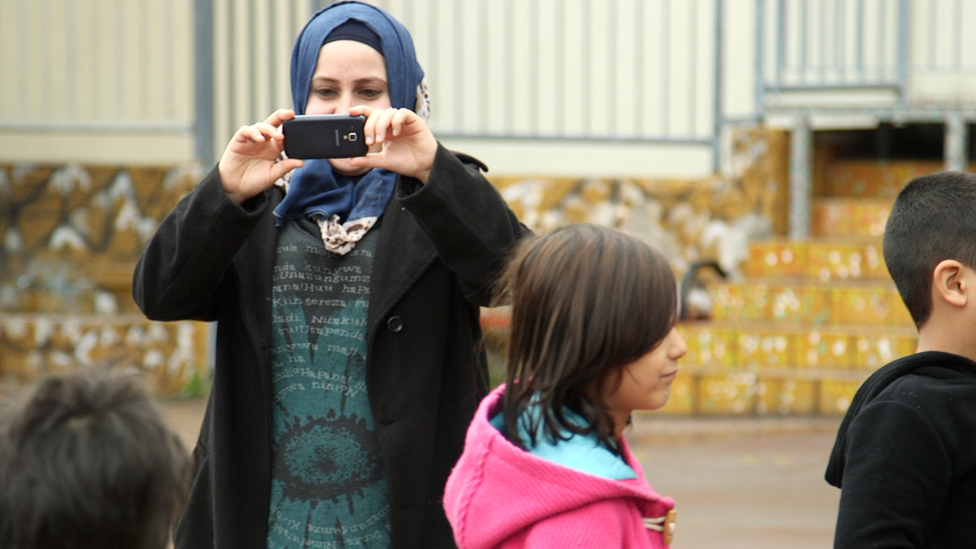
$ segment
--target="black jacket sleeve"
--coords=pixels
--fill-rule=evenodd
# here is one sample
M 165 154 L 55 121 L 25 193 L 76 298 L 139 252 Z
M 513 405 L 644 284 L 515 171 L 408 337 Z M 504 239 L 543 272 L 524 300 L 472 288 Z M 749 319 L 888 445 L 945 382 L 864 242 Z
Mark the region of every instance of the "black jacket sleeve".
M 188 319 L 206 321 L 216 320 L 216 297 L 218 286 L 231 269 L 232 260 L 268 205 L 266 195 L 262 193 L 239 205 L 230 200 L 224 192 L 217 170 L 215 167 L 164 219 L 140 257 L 133 275 L 133 298 L 148 319 L 165 321 Z
M 455 274 L 461 282 L 468 300 L 479 306 L 491 306 L 493 284 L 515 243 L 530 232 L 515 216 L 496 189 L 481 174 L 475 166 L 465 164 L 458 156 L 439 145 L 430 177 L 425 185 L 413 178 L 401 177 L 397 189 L 397 199 L 414 216 L 434 245 L 440 258 Z

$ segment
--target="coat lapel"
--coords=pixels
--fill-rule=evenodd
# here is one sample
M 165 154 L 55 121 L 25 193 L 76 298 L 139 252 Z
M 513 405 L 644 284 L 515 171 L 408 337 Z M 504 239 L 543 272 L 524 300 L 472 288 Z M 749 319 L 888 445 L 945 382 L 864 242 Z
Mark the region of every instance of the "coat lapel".
M 367 336 L 370 340 L 381 320 L 385 318 L 391 309 L 437 257 L 435 248 L 413 216 L 402 207 L 394 195 L 389 201 L 382 218 L 379 237 L 376 248 L 370 287 L 370 300 L 368 309 Z
M 387 207 L 381 219 L 370 287 L 370 302 L 368 308 L 367 337 L 374 333 L 379 322 L 384 319 L 396 303 L 437 257 L 435 248 L 413 216 L 402 207 L 394 195 L 388 202 Z M 266 327 L 253 334 L 260 349 L 270 346 L 270 326 L 267 322 L 271 315 L 271 294 L 270 287 L 277 243 L 277 232 L 273 216 L 263 216 L 248 243 L 253 247 L 252 253 L 242 254 L 248 258 L 261 257 L 266 258 L 251 265 L 238 264 L 242 288 L 262 288 L 261 295 L 252 297 L 260 300 L 259 306 L 242 308 L 246 315 L 249 311 L 256 316 L 249 319 L 249 325 Z M 281 198 L 279 193 L 270 193 L 268 208 L 274 208 Z

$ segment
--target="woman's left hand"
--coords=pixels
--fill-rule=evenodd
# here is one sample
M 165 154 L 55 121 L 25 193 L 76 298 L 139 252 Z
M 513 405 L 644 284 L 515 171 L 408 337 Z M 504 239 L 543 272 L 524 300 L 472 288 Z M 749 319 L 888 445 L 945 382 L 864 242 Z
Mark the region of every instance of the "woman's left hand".
M 377 110 L 366 106 L 356 106 L 349 109 L 349 115 L 366 115 L 364 130 L 366 142 L 370 147 L 370 151 L 366 156 L 350 158 L 351 165 L 372 168 L 383 168 L 407 176 L 416 178 L 425 184 L 432 168 L 438 144 L 435 138 L 424 120 L 414 112 L 406 108 Z

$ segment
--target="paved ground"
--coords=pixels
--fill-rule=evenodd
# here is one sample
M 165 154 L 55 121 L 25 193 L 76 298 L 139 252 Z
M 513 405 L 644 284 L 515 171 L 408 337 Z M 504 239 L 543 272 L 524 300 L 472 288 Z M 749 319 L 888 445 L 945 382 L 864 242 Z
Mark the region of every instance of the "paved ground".
M 732 419 L 692 420 L 680 418 L 662 418 L 652 415 L 636 417 L 628 437 L 652 484 L 658 492 L 672 497 L 677 501 L 678 527 L 672 549 L 822 549 L 831 547 L 839 492 L 825 483 L 823 474 L 839 419 Z M 195 442 L 204 408 L 203 400 L 164 403 L 166 418 L 191 449 Z
M 691 421 L 674 419 L 666 422 L 635 423 L 634 450 L 654 488 L 676 500 L 679 521 L 673 549 L 823 549 L 832 547 L 834 525 L 840 492 L 822 479 L 839 420 L 800 421 L 778 420 Z

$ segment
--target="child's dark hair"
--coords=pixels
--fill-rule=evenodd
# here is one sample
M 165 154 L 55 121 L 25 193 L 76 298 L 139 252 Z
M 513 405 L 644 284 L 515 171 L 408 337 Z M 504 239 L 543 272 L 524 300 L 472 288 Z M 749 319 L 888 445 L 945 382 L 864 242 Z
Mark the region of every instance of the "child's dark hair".
M 600 443 L 616 453 L 620 448 L 614 437 L 614 423 L 606 411 L 605 396 L 617 388 L 619 369 L 654 349 L 675 325 L 677 310 L 677 296 L 674 275 L 666 259 L 644 241 L 611 228 L 585 224 L 573 224 L 540 237 L 523 239 L 501 278 L 499 296 L 512 304 L 511 329 L 505 391 L 503 400 L 506 437 L 524 448 L 516 423 L 530 404 L 540 406 L 538 418 L 549 441 L 561 439 L 560 432 L 595 433 Z M 586 425 L 580 426 L 566 420 L 564 407 L 584 417 Z M 539 425 L 527 425 L 533 446 Z
M 0 546 L 15 549 L 75 549 L 98 547 L 117 549 L 163 549 L 169 542 L 172 529 L 189 491 L 191 460 L 179 437 L 167 428 L 148 388 L 132 375 L 101 369 L 62 376 L 52 376 L 42 379 L 23 404 L 8 412 L 0 423 Z
M 972 268 L 976 268 L 976 175 L 964 172 L 946 171 L 914 178 L 904 187 L 896 198 L 886 225 L 883 241 L 883 253 L 888 270 L 917 327 L 921 327 L 928 319 L 932 311 L 931 286 L 934 269 L 943 260 L 952 259 Z

